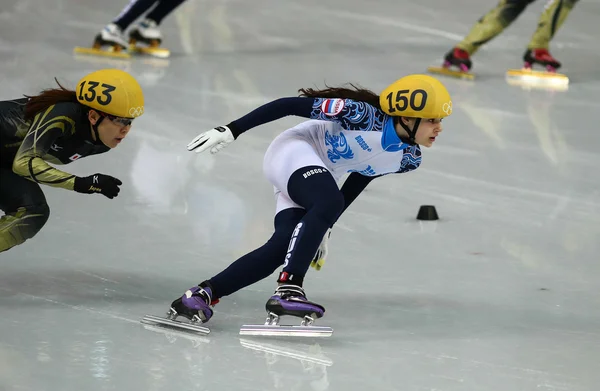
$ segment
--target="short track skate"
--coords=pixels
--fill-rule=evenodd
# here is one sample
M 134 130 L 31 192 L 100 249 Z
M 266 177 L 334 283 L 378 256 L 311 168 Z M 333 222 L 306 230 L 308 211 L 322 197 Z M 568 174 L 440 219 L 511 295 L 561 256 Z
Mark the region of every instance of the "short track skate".
M 528 49 L 523 56 L 524 64 L 521 69 L 509 69 L 506 73 L 506 79 L 509 84 L 523 87 L 528 89 L 533 88 L 538 88 L 554 90 L 568 90 L 569 79 L 566 75 L 557 73 L 557 69 L 561 67 L 561 63 L 551 56 L 547 49 Z M 546 71 L 534 70 L 533 68 L 534 66 L 543 67 Z
M 130 33 L 129 46 L 129 51 L 133 53 L 149 55 L 154 57 L 163 58 L 170 58 L 170 50 L 160 46 L 162 40 L 158 38 L 156 39 L 149 39 L 142 36 L 140 32 L 136 28 Z
M 333 329 L 329 327 L 313 326 L 314 320 L 323 316 L 325 312 L 325 308 L 318 304 L 307 300 L 306 295 L 303 288 L 297 285 L 283 283 L 279 285 L 272 296 L 267 302 L 265 307 L 268 315 L 264 324 L 260 325 L 243 325 L 240 330 L 240 335 L 273 336 L 328 337 L 333 334 Z M 302 319 L 301 324 L 297 326 L 287 325 L 280 325 L 280 318 L 283 316 L 291 316 Z M 282 272 L 278 281 L 282 283 L 282 276 L 285 279 L 291 278 L 288 273 Z
M 128 59 L 132 56 L 127 51 L 125 47 L 115 42 L 108 41 L 104 40 L 99 33 L 95 38 L 92 47 L 74 47 L 74 54 L 80 54 L 100 56 L 108 57 L 126 59 Z
M 194 316 L 191 321 L 187 322 L 179 321 L 175 319 L 180 315 L 172 308 L 170 308 L 165 317 L 160 317 L 151 315 L 147 315 L 142 318 L 141 323 L 151 325 L 159 326 L 196 333 L 202 335 L 207 335 L 210 333 L 210 329 L 202 325 L 202 320 L 198 316 Z
M 452 77 L 470 80 L 474 80 L 475 76 L 470 70 L 472 65 L 468 53 L 463 50 L 455 48 L 446 54 L 444 61 L 441 67 L 428 67 L 427 71 L 434 74 L 439 74 Z

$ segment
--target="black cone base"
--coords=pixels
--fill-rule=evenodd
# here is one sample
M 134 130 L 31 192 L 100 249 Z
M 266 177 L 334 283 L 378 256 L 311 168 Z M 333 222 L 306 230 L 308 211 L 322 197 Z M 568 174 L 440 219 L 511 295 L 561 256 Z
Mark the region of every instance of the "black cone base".
M 423 220 L 427 221 L 438 220 L 439 218 L 438 214 L 434 205 L 422 205 L 420 208 L 417 216 L 417 220 Z

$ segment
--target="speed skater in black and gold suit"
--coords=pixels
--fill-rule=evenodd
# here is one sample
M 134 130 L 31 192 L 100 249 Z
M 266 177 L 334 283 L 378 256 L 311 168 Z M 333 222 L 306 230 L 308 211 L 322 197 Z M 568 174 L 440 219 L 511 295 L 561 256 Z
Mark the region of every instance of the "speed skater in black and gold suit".
M 500 0 L 496 7 L 483 16 L 472 28 L 468 35 L 449 52 L 445 55 L 445 64 L 458 67 L 463 71 L 468 71 L 472 68 L 471 56 L 482 46 L 497 36 L 514 21 L 524 11 L 527 6 L 536 0 Z M 561 65 L 549 52 L 549 44 L 552 38 L 562 25 L 578 0 L 547 0 L 546 5 L 538 21 L 537 27 L 531 39 L 523 56 L 525 67 L 530 67 L 534 64 L 538 64 L 544 67 L 550 67 L 557 70 Z
M 40 184 L 51 186 L 87 194 L 99 193 L 111 199 L 117 196 L 120 190 L 121 181 L 116 178 L 99 173 L 85 177 L 79 177 L 57 169 L 49 164 L 67 164 L 84 157 L 107 152 L 118 145 L 127 135 L 130 130 L 133 119 L 144 113 L 144 99 L 141 87 L 131 75 L 118 69 L 105 69 L 88 74 L 79 81 L 75 91 L 68 90 L 59 84 L 59 88 L 43 90 L 39 95 L 0 102 L 0 209 L 5 213 L 0 219 L 0 252 L 5 251 L 35 236 L 49 219 L 49 208 Z

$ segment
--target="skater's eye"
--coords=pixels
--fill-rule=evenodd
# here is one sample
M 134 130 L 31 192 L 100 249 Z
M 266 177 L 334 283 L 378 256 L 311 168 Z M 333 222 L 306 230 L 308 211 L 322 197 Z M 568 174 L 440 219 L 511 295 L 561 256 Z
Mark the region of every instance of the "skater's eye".
M 123 126 L 128 126 L 132 124 L 133 119 L 129 118 L 113 117 L 111 119 L 113 123 Z

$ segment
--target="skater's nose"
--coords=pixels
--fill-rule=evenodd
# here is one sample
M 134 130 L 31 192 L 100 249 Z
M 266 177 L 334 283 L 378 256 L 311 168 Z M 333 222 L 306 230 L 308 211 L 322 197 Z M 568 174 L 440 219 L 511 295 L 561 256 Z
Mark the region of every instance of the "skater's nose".
M 131 124 L 125 126 L 120 129 L 120 133 L 125 136 L 126 135 L 127 135 L 131 128 Z

